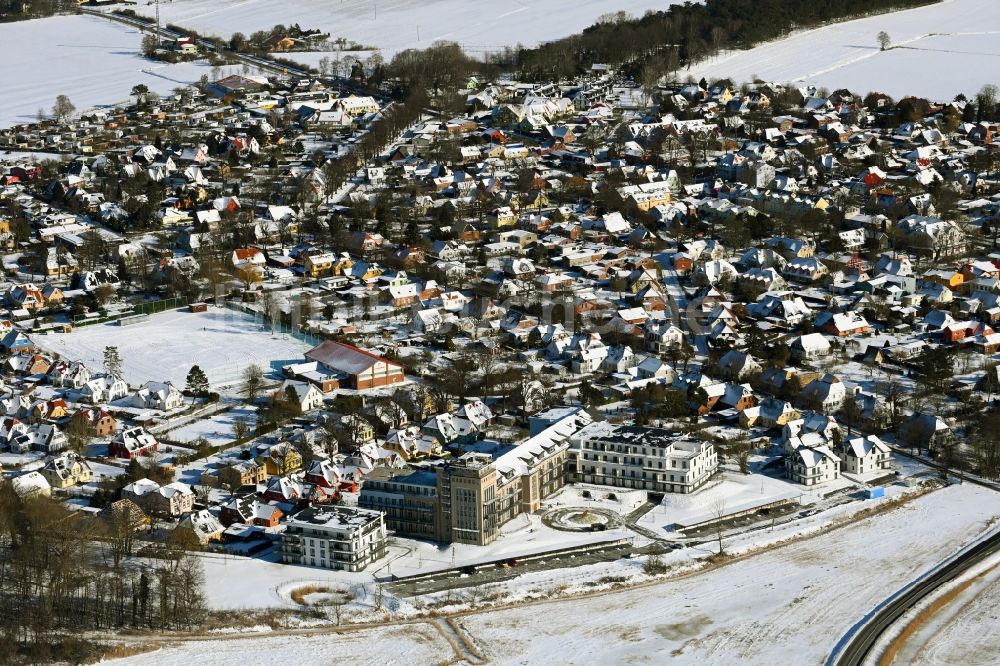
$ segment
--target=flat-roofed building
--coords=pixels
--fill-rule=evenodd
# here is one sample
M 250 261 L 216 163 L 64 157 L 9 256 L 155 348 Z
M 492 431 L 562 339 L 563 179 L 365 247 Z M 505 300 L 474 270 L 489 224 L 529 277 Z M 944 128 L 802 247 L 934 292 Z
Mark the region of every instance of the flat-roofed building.
M 382 511 L 388 529 L 400 535 L 417 538 L 436 539 L 439 531 L 437 524 L 438 511 L 437 476 L 433 470 L 402 470 L 380 467 L 371 471 L 365 476 L 358 502 L 360 508 Z
M 587 483 L 662 492 L 689 493 L 703 485 L 718 469 L 718 458 L 712 443 L 690 439 L 678 433 L 663 429 L 598 422 L 585 427 L 572 437 L 573 445 L 571 456 L 574 480 Z
M 288 519 L 286 529 L 281 538 L 282 562 L 350 571 L 361 571 L 386 555 L 386 530 L 382 512 L 343 506 L 307 508 Z

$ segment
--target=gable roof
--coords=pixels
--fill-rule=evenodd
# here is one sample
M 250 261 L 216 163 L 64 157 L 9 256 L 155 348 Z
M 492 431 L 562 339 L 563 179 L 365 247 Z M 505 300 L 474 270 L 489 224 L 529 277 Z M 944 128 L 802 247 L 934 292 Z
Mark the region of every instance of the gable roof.
M 305 353 L 306 358 L 316 361 L 329 368 L 350 374 L 361 374 L 379 362 L 402 368 L 400 364 L 349 344 L 328 340 Z

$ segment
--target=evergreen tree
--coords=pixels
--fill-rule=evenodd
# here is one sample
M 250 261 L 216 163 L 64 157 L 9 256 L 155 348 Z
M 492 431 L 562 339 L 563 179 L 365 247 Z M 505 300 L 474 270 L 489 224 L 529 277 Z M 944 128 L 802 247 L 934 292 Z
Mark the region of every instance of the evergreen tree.
M 197 365 L 193 365 L 188 374 L 186 380 L 186 388 L 193 396 L 198 397 L 204 396 L 208 392 L 209 388 L 208 378 L 202 369 Z
M 106 346 L 104 352 L 104 368 L 106 373 L 116 378 L 120 378 L 122 374 L 122 358 L 116 346 Z

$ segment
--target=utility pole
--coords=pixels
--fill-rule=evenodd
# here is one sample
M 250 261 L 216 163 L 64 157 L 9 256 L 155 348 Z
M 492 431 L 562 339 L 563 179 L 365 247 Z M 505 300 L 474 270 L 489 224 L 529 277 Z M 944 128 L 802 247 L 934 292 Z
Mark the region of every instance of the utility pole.
M 156 31 L 155 35 L 157 40 L 158 45 L 162 44 L 161 34 L 160 11 L 160 7 L 159 0 L 155 0 L 155 9 L 156 27 Z

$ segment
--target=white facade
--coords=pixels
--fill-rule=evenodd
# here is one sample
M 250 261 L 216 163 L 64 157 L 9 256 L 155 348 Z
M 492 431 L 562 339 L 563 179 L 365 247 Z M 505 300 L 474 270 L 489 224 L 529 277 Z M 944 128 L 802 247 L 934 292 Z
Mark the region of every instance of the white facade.
M 691 493 L 704 484 L 718 468 L 718 457 L 711 443 L 687 439 L 676 433 L 662 429 L 616 425 L 605 422 L 598 422 L 584 428 L 571 438 L 575 479 L 582 482 L 663 492 Z
M 361 571 L 386 554 L 386 530 L 382 512 L 341 506 L 308 508 L 289 519 L 281 540 L 282 562 L 350 571 Z

